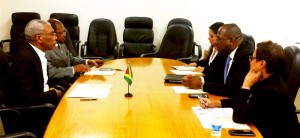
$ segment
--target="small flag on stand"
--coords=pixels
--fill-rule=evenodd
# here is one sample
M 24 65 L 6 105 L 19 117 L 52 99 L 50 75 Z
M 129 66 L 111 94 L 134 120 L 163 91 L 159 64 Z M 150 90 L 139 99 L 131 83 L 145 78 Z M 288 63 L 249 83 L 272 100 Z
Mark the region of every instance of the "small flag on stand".
M 129 85 L 133 84 L 132 83 L 133 76 L 131 67 L 129 63 L 128 63 L 126 71 L 124 77 L 125 81 L 128 83 L 128 91 L 125 95 L 125 97 L 131 97 L 134 96 L 130 93 L 129 89 Z
M 128 64 L 124 77 L 125 80 L 128 84 L 129 85 L 133 84 L 132 83 L 133 76 L 131 67 L 129 63 Z

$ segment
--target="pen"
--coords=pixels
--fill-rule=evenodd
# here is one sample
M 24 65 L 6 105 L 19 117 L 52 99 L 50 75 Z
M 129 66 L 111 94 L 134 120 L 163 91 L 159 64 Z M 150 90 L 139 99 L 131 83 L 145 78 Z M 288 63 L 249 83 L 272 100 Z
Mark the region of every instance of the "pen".
M 80 101 L 96 101 L 98 99 L 80 99 Z
M 198 97 L 200 100 L 201 104 L 205 105 L 206 108 L 207 106 L 206 102 L 202 99 L 201 100 L 199 95 Z

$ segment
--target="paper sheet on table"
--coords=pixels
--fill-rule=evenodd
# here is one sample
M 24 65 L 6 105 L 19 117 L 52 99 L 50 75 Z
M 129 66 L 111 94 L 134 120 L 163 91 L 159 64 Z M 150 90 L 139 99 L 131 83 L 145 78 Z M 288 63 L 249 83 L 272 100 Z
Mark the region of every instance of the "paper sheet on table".
M 210 129 L 211 128 L 211 124 L 215 116 L 219 116 L 222 124 L 223 129 L 224 128 L 228 128 L 239 129 L 250 130 L 250 127 L 246 124 L 240 124 L 233 122 L 232 118 L 233 114 L 233 109 L 231 108 L 211 108 L 203 109 L 203 108 L 199 106 L 200 107 L 192 107 L 193 110 L 196 115 L 204 128 Z
M 84 73 L 84 75 L 99 75 L 110 76 L 115 74 L 113 73 L 117 72 L 115 70 L 109 71 L 100 71 L 99 69 L 97 70 L 92 70 Z
M 180 93 L 178 94 L 182 93 L 195 94 L 207 93 L 205 92 L 201 89 L 190 89 L 186 87 L 182 86 L 172 86 L 172 87 L 175 92 L 176 93 Z
M 187 66 L 173 66 L 171 67 L 177 70 L 186 71 L 192 71 L 197 67 Z
M 179 70 L 169 70 L 173 73 L 179 75 L 189 75 L 202 74 L 201 72 L 185 71 Z
M 74 90 L 70 92 L 70 94 L 66 97 L 79 98 L 106 98 L 108 94 L 109 93 L 112 86 L 112 84 L 78 84 L 74 89 Z

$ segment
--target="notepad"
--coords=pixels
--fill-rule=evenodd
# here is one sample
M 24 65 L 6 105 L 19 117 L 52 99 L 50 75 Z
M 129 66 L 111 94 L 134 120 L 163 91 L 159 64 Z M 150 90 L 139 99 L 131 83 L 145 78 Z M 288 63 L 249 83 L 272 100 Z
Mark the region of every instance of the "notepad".
M 170 74 L 166 74 L 166 75 L 164 79 L 165 82 L 168 83 L 182 83 L 182 78 L 186 75 L 182 75 Z
M 70 94 L 66 97 L 71 98 L 106 98 L 108 94 L 109 93 L 112 86 L 112 84 L 78 84 L 74 89 L 74 90 L 70 92 Z
M 193 110 L 196 115 L 204 128 L 209 129 L 211 128 L 211 124 L 215 116 L 221 117 L 220 118 L 220 119 L 223 128 L 230 128 L 237 129 L 250 130 L 250 128 L 247 124 L 243 124 L 235 123 L 232 119 L 233 113 L 233 109 L 231 108 L 211 108 L 203 109 L 203 108 L 199 106 L 197 107 L 192 107 Z
M 175 93 L 181 94 L 185 93 L 190 94 L 198 94 L 207 93 L 202 90 L 204 89 L 190 89 L 184 86 L 172 86 L 173 89 Z
M 192 71 L 197 67 L 187 66 L 173 66 L 171 67 L 177 70 L 186 71 Z

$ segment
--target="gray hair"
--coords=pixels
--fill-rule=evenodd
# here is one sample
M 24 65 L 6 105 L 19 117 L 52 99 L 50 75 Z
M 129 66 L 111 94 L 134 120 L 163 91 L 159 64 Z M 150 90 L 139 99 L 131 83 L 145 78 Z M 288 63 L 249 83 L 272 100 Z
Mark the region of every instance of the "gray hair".
M 34 39 L 36 35 L 44 33 L 45 25 L 50 24 L 47 22 L 39 19 L 35 19 L 33 20 L 32 20 L 26 25 L 25 30 L 25 35 L 26 39 L 28 42 L 32 42 Z

